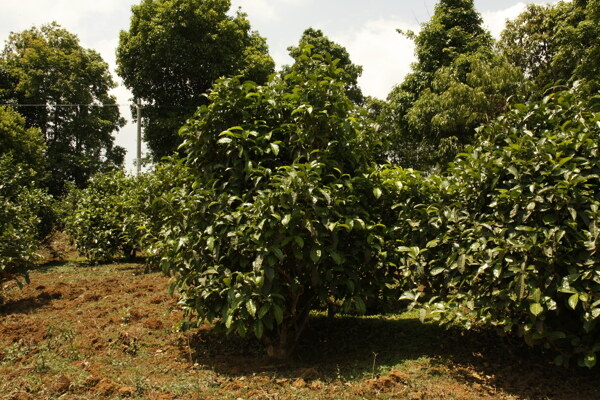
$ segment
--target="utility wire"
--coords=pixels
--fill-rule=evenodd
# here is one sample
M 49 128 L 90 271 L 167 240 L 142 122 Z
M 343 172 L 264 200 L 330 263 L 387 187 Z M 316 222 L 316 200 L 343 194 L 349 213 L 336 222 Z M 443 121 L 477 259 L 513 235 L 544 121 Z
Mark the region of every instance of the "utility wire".
M 132 103 L 122 104 L 24 104 L 4 103 L 0 103 L 0 106 L 19 107 L 111 107 L 132 106 L 136 105 Z

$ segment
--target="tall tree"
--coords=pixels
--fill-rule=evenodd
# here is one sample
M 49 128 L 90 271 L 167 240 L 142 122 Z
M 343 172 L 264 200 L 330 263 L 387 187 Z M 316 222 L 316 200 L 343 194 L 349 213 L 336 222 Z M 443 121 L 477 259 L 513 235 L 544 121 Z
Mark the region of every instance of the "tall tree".
M 543 96 L 550 88 L 570 84 L 576 81 L 583 81 L 592 91 L 600 89 L 600 19 L 600 0 L 591 1 L 561 2 L 549 5 L 529 5 L 527 9 L 515 19 L 508 22 L 499 42 L 499 47 L 509 60 L 523 71 L 533 84 L 531 92 L 534 99 Z
M 11 34 L 0 57 L 0 102 L 14 104 L 14 108 L 25 117 L 27 127 L 39 128 L 43 134 L 47 147 L 49 170 L 49 190 L 55 194 L 61 194 L 67 181 L 83 186 L 92 174 L 101 170 L 123 164 L 125 149 L 114 145 L 113 132 L 124 124 L 117 107 L 115 97 L 108 94 L 115 85 L 110 74 L 108 66 L 97 52 L 82 47 L 77 36 L 63 29 L 56 23 L 35 27 L 20 33 Z
M 428 168 L 436 164 L 442 165 L 456 153 L 461 145 L 472 138 L 476 127 L 506 109 L 508 104 L 507 99 L 519 89 L 522 79 L 518 71 L 492 50 L 493 41 L 490 34 L 482 26 L 482 19 L 474 7 L 473 0 L 441 0 L 436 6 L 434 15 L 429 22 L 425 23 L 419 33 L 401 32 L 414 39 L 417 61 L 412 66 L 413 71 L 388 95 L 388 103 L 378 118 L 388 142 L 388 158 L 403 165 L 418 168 Z
M 118 72 L 136 99 L 141 99 L 144 103 L 145 139 L 155 160 L 170 154 L 181 144 L 178 130 L 200 105 L 207 104 L 205 96 L 216 79 L 223 76 L 240 75 L 245 79 L 263 83 L 274 70 L 274 62 L 269 55 L 265 39 L 252 30 L 245 14 L 239 12 L 233 17 L 228 14 L 231 5 L 229 0 L 143 0 L 140 4 L 133 6 L 129 31 L 121 31 L 117 54 Z

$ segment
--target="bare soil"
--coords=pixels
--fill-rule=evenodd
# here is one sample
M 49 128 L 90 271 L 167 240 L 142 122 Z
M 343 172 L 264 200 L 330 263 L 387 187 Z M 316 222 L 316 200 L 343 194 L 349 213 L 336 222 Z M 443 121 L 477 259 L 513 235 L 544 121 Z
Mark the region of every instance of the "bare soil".
M 80 262 L 55 262 L 40 267 L 31 274 L 31 283 L 21 290 L 13 283 L 5 283 L 2 289 L 4 299 L 0 307 L 0 399 L 249 399 L 513 399 L 600 399 L 600 372 L 552 366 L 549 356 L 486 332 L 446 331 L 432 324 L 423 324 L 411 315 L 377 317 L 313 318 L 293 361 L 276 365 L 264 357 L 259 344 L 252 340 L 226 339 L 206 325 L 194 332 L 182 333 L 173 328 L 184 319 L 176 300 L 168 294 L 169 279 L 158 273 L 147 273 L 140 264 L 118 264 L 90 266 Z

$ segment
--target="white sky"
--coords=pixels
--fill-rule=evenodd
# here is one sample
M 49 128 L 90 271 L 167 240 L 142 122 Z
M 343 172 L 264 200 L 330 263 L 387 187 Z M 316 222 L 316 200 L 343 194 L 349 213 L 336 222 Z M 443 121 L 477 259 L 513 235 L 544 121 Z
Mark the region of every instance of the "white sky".
M 287 46 L 296 45 L 303 31 L 309 27 L 321 29 L 331 39 L 346 47 L 354 63 L 363 66 L 364 71 L 359 83 L 365 94 L 384 99 L 393 86 L 401 81 L 410 70 L 410 63 L 414 61 L 412 42 L 396 32 L 396 28 L 418 30 L 419 24 L 428 21 L 433 12 L 436 1 L 360 0 L 232 0 L 232 11 L 240 7 L 247 13 L 253 28 L 267 38 L 271 54 L 279 67 L 292 61 L 287 54 Z M 6 40 L 10 32 L 19 32 L 54 20 L 68 30 L 78 35 L 83 46 L 97 50 L 109 64 L 117 82 L 121 83 L 115 73 L 115 51 L 120 30 L 128 29 L 131 6 L 141 0 L 0 0 L 0 41 Z M 502 29 L 507 18 L 514 18 L 530 3 L 549 3 L 553 0 L 522 1 L 510 0 L 475 0 L 475 6 L 483 16 L 485 25 L 496 38 Z M 126 165 L 131 171 L 135 154 L 136 127 L 133 123 L 128 106 L 122 106 L 121 113 L 129 122 L 116 136 L 116 143 L 127 149 Z M 117 97 L 119 103 L 127 104 L 131 96 L 128 90 L 121 85 L 113 92 Z

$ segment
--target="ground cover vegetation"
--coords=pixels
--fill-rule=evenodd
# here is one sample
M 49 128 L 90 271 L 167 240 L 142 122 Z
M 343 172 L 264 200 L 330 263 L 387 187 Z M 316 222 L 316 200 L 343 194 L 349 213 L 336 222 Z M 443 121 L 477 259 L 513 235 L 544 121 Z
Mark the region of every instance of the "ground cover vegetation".
M 72 188 L 62 202 L 64 227 L 81 253 L 94 263 L 143 254 L 149 264 L 171 277 L 171 291 L 178 294 L 187 319 L 179 326 L 184 330 L 209 326 L 229 336 L 255 337 L 271 359 L 290 359 L 316 312 L 345 315 L 382 314 L 417 308 L 421 317 L 464 329 L 493 329 L 506 336 L 522 338 L 526 344 L 548 349 L 556 364 L 595 367 L 599 351 L 600 274 L 598 254 L 600 101 L 597 70 L 587 65 L 598 51 L 597 31 L 598 0 L 531 7 L 508 26 L 498 45 L 481 26 L 481 18 L 470 0 L 441 0 L 420 33 L 403 32 L 415 39 L 417 60 L 410 75 L 391 92 L 387 102 L 365 99 L 355 81 L 362 70 L 350 61 L 347 51 L 315 29 L 306 30 L 297 46 L 289 47 L 294 63 L 271 75 L 264 40 L 250 32 L 244 16 L 216 18 L 228 10 L 229 2 L 200 2 L 220 23 L 215 29 L 236 25 L 240 34 L 258 47 L 236 49 L 237 68 L 223 72 L 231 76 L 181 90 L 190 95 L 171 125 L 161 116 L 146 115 L 148 129 L 172 145 L 173 127 L 180 126 L 177 152 L 141 176 L 131 177 L 117 170 L 96 175 L 84 188 Z M 43 204 L 44 192 L 35 184 L 3 185 L 2 199 L 24 209 L 22 226 L 5 216 L 5 232 L 22 231 L 22 241 L 7 241 L 0 255 L 9 277 L 30 267 L 41 210 L 26 204 Z M 44 173 L 44 162 L 17 160 L 17 156 L 38 161 L 47 148 L 13 111 L 2 109 L 3 135 L 2 171 L 10 179 Z M 134 39 L 138 28 L 178 9 L 177 20 L 183 27 L 200 17 L 163 1 L 145 1 L 133 9 L 131 32 L 121 33 L 121 73 L 126 74 L 126 57 L 154 50 L 143 46 L 168 45 L 170 36 L 154 41 Z M 145 90 L 161 83 L 138 76 L 148 87 L 130 81 L 136 97 L 159 108 L 162 100 Z M 260 58 L 262 78 L 251 81 L 246 71 Z M 193 81 L 184 68 L 173 75 L 186 84 Z M 174 149 L 158 144 L 153 155 L 173 154 Z M 30 157 L 9 149 L 31 148 Z

